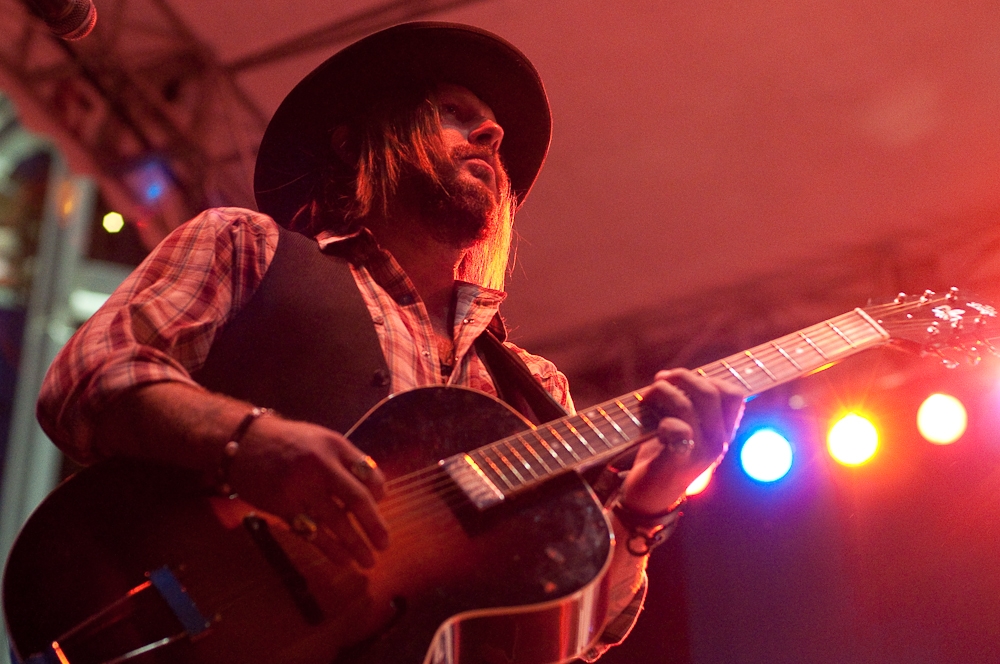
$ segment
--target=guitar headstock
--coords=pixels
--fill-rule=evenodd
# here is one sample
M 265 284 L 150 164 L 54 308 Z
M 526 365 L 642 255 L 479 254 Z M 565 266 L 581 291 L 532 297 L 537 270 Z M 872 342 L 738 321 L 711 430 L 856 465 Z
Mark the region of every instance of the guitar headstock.
M 939 294 L 929 290 L 920 295 L 908 295 L 901 293 L 891 303 L 864 308 L 866 313 L 874 319 L 891 335 L 893 340 L 911 347 L 916 346 L 920 352 L 940 357 L 947 365 L 953 367 L 963 362 L 978 363 L 985 352 L 1000 356 L 993 342 L 1000 338 L 1000 320 L 997 309 L 974 297 L 963 297 L 957 288 L 951 288 L 947 293 Z

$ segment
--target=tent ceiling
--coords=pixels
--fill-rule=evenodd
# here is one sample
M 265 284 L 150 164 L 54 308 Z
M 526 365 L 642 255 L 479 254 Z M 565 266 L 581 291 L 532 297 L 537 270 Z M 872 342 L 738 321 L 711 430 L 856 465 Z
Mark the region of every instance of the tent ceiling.
M 518 340 L 530 342 L 584 324 L 817 260 L 831 261 L 838 251 L 868 243 L 1000 211 L 1000 23 L 995 1 L 975 0 L 946 7 L 932 0 L 814 3 L 785 0 L 608 3 L 531 0 L 480 0 L 431 16 L 483 26 L 511 40 L 537 64 L 550 94 L 555 124 L 552 151 L 537 186 L 519 218 L 520 243 L 506 311 Z M 169 0 L 189 26 L 228 63 L 383 3 L 352 0 L 336 3 L 309 2 Z M 338 47 L 331 46 L 242 71 L 237 80 L 268 116 L 297 80 Z

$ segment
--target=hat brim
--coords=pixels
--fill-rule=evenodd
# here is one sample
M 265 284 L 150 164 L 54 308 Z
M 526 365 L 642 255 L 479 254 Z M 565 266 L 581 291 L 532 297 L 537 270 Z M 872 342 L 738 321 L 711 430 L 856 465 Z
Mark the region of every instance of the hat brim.
M 399 25 L 368 36 L 336 53 L 307 75 L 285 98 L 267 126 L 258 153 L 253 181 L 258 208 L 286 226 L 299 208 L 313 198 L 325 159 L 329 158 L 329 132 L 356 112 L 358 105 L 391 93 L 400 84 L 414 81 L 452 83 L 467 88 L 491 108 L 505 133 L 500 152 L 518 201 L 524 201 L 535 180 L 547 153 L 551 132 L 551 119 L 547 97 L 539 75 L 526 56 L 502 38 L 477 28 L 456 24 L 433 22 L 419 22 Z

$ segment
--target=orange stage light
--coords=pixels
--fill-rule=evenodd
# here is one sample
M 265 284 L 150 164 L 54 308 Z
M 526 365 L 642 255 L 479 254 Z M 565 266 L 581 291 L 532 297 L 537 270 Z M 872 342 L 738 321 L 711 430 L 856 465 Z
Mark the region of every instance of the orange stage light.
M 870 460 L 877 450 L 878 442 L 878 433 L 874 425 L 866 418 L 856 413 L 849 413 L 845 415 L 830 428 L 827 438 L 828 451 L 835 460 L 843 465 L 854 466 L 863 464 Z

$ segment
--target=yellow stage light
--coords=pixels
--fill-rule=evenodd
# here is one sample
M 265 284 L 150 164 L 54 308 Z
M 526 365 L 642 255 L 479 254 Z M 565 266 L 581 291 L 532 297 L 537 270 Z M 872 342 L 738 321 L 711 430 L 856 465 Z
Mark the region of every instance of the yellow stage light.
M 867 419 L 856 413 L 849 413 L 843 417 L 831 427 L 827 437 L 828 451 L 835 460 L 844 465 L 853 466 L 860 465 L 870 460 L 876 451 L 878 444 L 878 434 L 874 425 Z

